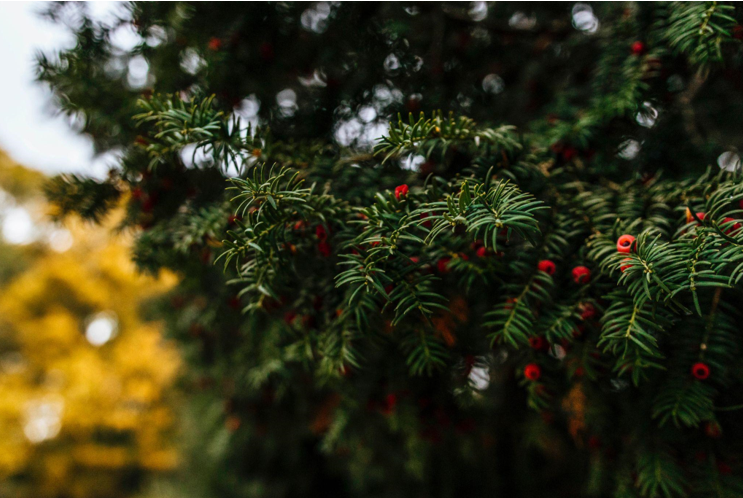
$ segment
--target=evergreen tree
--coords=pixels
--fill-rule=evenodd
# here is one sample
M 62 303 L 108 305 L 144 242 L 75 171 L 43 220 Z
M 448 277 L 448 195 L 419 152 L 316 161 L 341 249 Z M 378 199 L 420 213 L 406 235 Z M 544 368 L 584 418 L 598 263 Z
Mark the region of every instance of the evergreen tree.
M 175 270 L 182 281 L 162 308 L 170 335 L 182 343 L 194 392 L 188 457 L 176 496 L 451 496 L 469 493 L 503 496 L 729 497 L 743 495 L 742 394 L 743 187 L 739 155 L 743 93 L 741 7 L 726 3 L 278 3 L 136 3 L 113 25 L 93 22 L 79 5 L 53 4 L 46 15 L 72 26 L 76 47 L 39 59 L 39 80 L 51 85 L 60 111 L 72 116 L 101 152 L 119 151 L 120 161 L 106 180 L 62 175 L 47 187 L 60 212 L 100 221 L 119 196 L 129 196 L 129 211 L 123 226 L 138 233 L 133 257 L 143 271 Z M 123 49 L 118 41 L 127 32 L 139 42 Z

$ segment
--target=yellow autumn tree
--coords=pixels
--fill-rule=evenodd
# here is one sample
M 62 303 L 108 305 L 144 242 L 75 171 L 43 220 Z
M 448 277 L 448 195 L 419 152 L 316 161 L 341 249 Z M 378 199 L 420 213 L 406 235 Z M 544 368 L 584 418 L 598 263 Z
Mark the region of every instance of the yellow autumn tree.
M 46 208 L 39 190 L 44 177 L 14 164 L 0 152 L 0 218 L 3 224 L 0 260 L 0 497 L 39 498 L 114 498 L 132 496 L 150 475 L 174 468 L 176 458 L 170 442 L 173 429 L 172 387 L 179 363 L 174 347 L 162 339 L 158 324 L 142 320 L 142 305 L 172 284 L 172 277 L 148 278 L 137 274 L 129 258 L 126 236 L 114 236 L 110 227 L 95 227 L 72 223 L 62 227 L 51 225 L 43 215 Z

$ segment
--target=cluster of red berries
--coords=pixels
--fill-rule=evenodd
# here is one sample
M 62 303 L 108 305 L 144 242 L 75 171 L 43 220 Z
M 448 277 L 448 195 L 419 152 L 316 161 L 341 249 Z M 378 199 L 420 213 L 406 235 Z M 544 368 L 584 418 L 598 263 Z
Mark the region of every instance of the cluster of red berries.
M 573 280 L 578 284 L 585 284 L 589 282 L 591 277 L 591 270 L 585 266 L 580 265 L 573 268 L 572 273 Z M 542 374 L 541 368 L 537 363 L 529 363 L 524 368 L 524 377 L 529 380 L 534 382 L 540 379 Z M 548 343 L 543 337 L 535 336 L 529 338 L 529 344 L 531 348 L 537 351 L 547 350 L 550 347 Z M 545 259 L 539 261 L 537 266 L 538 270 L 546 273 L 553 276 L 556 270 L 556 265 L 553 261 Z M 592 318 L 595 314 L 595 309 L 590 303 L 586 303 L 583 307 L 582 317 L 585 319 Z
M 726 217 L 722 220 L 724 225 L 728 225 L 732 223 L 725 231 L 725 235 L 730 235 L 743 227 L 743 225 L 735 219 L 730 217 Z M 692 213 L 687 207 L 686 214 L 686 220 L 687 224 L 692 222 L 697 219 L 704 222 L 706 214 L 703 212 L 697 212 L 692 215 Z M 743 200 L 741 200 L 739 204 L 742 210 L 743 208 Z
M 572 274 L 573 280 L 578 284 L 585 284 L 589 282 L 591 277 L 591 271 L 585 266 L 580 265 L 572 269 Z M 556 270 L 556 266 L 554 262 L 550 260 L 542 260 L 538 262 L 537 267 L 539 271 L 542 271 L 550 275 L 554 274 Z

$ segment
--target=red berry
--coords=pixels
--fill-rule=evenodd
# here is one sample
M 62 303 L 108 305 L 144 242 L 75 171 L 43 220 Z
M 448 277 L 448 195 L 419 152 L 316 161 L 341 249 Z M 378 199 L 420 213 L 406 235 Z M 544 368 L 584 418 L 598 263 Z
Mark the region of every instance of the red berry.
M 550 260 L 541 260 L 538 264 L 538 270 L 541 271 L 545 272 L 550 275 L 553 275 L 556 269 L 556 267 L 555 263 Z
M 396 394 L 392 393 L 386 396 L 384 400 L 381 404 L 380 411 L 385 415 L 390 415 L 394 410 L 396 406 L 397 402 L 397 398 Z
M 428 220 L 422 223 L 422 227 L 423 226 L 427 228 L 431 228 L 433 224 L 432 225 L 432 221 Z M 429 213 L 421 213 L 420 216 L 421 219 L 423 219 L 427 218 L 432 215 Z
M 635 41 L 631 46 L 631 53 L 634 55 L 640 55 L 644 54 L 646 49 L 645 44 L 641 41 Z
M 620 253 L 629 253 L 633 250 L 633 246 L 636 240 L 634 236 L 627 234 L 620 236 L 617 242 L 617 251 Z
M 291 325 L 292 323 L 295 319 L 297 315 L 295 311 L 287 311 L 284 316 L 284 320 L 286 324 Z
M 233 225 L 237 223 L 238 221 L 242 221 L 242 217 L 238 215 L 231 215 L 228 219 L 228 223 L 231 225 Z
M 324 240 L 323 240 L 318 243 L 318 247 L 317 245 L 319 251 L 323 257 L 329 257 L 331 254 L 331 248 L 329 244 Z
M 515 303 L 518 301 L 517 298 L 510 297 L 508 298 L 507 298 L 505 306 L 504 304 L 504 309 L 509 310 L 513 309 Z
M 621 261 L 626 264 L 624 264 L 620 266 L 620 269 L 623 274 L 626 270 L 627 270 L 633 266 L 629 263 L 633 262 L 631 258 L 625 258 Z
M 490 255 L 490 251 L 484 246 L 482 246 L 477 249 L 476 253 L 478 257 L 483 258 L 487 257 Z
M 693 365 L 691 370 L 692 374 L 695 378 L 700 380 L 704 380 L 708 378 L 710 374 L 710 368 L 706 364 L 701 362 L 698 362 Z
M 208 48 L 213 51 L 218 51 L 222 46 L 222 42 L 219 38 L 215 37 L 213 37 L 209 40 L 208 44 Z
M 533 381 L 537 381 L 541 376 L 541 369 L 538 365 L 534 363 L 530 363 L 525 366 L 524 371 L 524 376 L 529 380 Z
M 721 426 L 716 422 L 707 422 L 704 426 L 704 431 L 707 436 L 711 438 L 718 438 L 722 435 Z
M 735 232 L 741 228 L 741 223 L 737 223 L 735 219 L 730 217 L 726 217 L 725 219 L 724 217 L 723 223 L 728 223 L 735 222 L 727 230 L 725 230 L 726 235 L 730 235 L 734 232 Z
M 539 336 L 534 336 L 529 338 L 529 344 L 532 349 L 539 351 L 545 349 L 545 348 L 547 344 L 544 338 L 543 338 Z
M 562 152 L 562 156 L 565 161 L 569 161 L 577 155 L 577 151 L 574 147 L 568 146 L 564 148 Z
M 409 191 L 409 187 L 405 184 L 396 187 L 394 192 L 395 196 L 398 200 L 402 197 L 407 196 L 407 195 Z
M 439 259 L 437 263 L 437 268 L 440 274 L 441 273 L 448 273 L 449 269 L 448 266 L 452 258 L 448 257 L 444 257 L 440 259 Z
M 464 360 L 465 366 L 469 369 L 470 369 L 475 365 L 476 361 L 476 359 L 474 355 L 465 355 Z
M 584 303 L 580 306 L 581 308 L 581 319 L 586 320 L 594 317 L 596 312 L 595 307 L 590 303 Z
M 316 235 L 319 240 L 324 241 L 327 239 L 327 232 L 324 226 L 319 224 L 316 228 Z
M 587 267 L 583 266 L 578 266 L 573 268 L 572 272 L 573 280 L 578 284 L 585 284 L 590 281 L 591 273 Z
M 734 39 L 743 40 L 743 26 L 739 25 L 735 25 L 732 30 L 732 34 Z
M 692 221 L 696 221 L 690 210 L 687 207 L 686 214 L 686 221 L 687 223 L 691 223 Z M 696 215 L 699 220 L 704 221 L 705 217 L 705 213 L 701 212 L 697 212 Z

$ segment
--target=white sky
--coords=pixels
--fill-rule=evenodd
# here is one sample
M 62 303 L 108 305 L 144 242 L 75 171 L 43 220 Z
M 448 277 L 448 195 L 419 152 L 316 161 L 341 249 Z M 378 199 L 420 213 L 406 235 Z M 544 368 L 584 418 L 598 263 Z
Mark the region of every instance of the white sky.
M 37 50 L 50 51 L 72 45 L 73 39 L 66 29 L 40 18 L 36 13 L 44 7 L 43 3 L 25 2 L 1 2 L 0 7 L 0 97 L 0 147 L 19 163 L 48 173 L 67 171 L 83 172 L 99 176 L 104 175 L 111 158 L 94 158 L 92 145 L 88 139 L 74 133 L 68 126 L 64 117 L 53 115 L 49 92 L 42 86 L 34 83 L 34 56 Z M 116 3 L 92 2 L 89 8 L 97 16 L 104 16 L 116 7 Z

